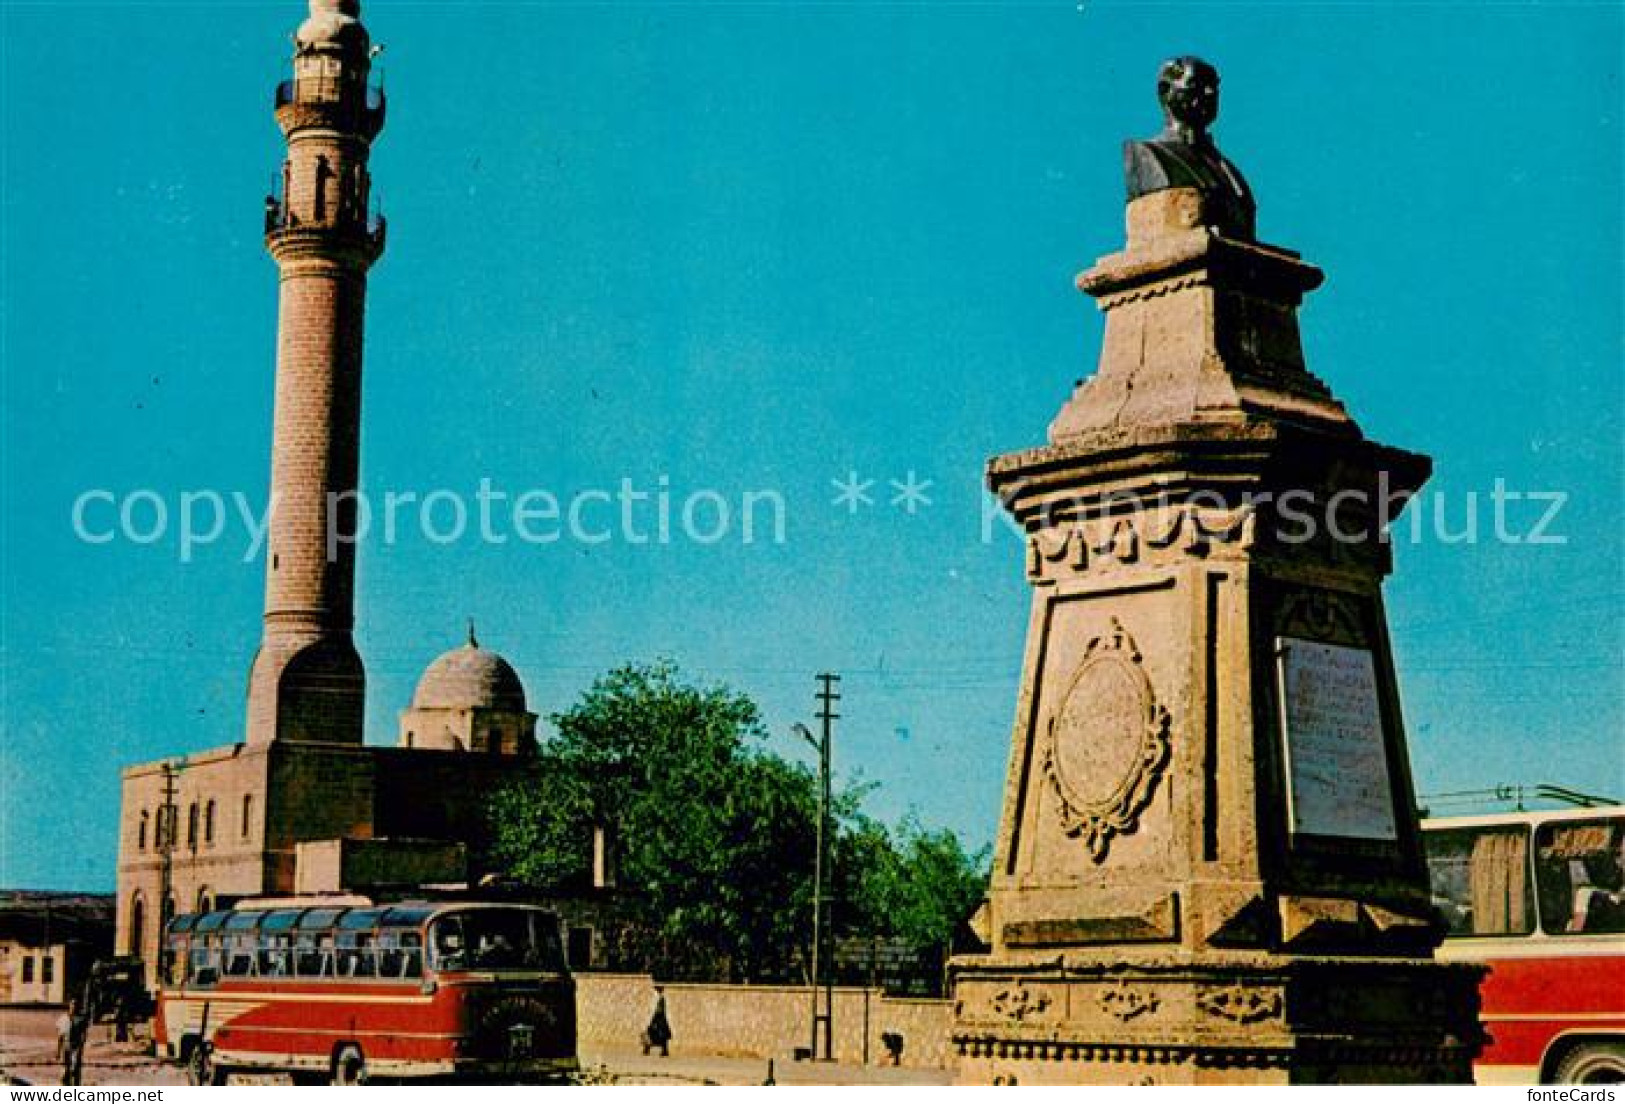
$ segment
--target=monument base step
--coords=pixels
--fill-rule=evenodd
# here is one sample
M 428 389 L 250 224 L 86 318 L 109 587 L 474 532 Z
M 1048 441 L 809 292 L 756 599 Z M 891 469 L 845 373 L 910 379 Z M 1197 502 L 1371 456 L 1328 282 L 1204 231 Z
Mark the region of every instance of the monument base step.
M 958 959 L 954 966 L 957 1013 L 951 1041 L 957 1056 L 957 1080 L 964 1084 L 1179 1084 L 1472 1083 L 1471 1060 L 1484 1040 L 1477 1016 L 1478 967 L 1416 959 L 1324 958 L 1265 956 L 1210 962 L 1178 960 L 1134 962 L 1069 954 L 1045 964 L 999 962 L 990 958 Z

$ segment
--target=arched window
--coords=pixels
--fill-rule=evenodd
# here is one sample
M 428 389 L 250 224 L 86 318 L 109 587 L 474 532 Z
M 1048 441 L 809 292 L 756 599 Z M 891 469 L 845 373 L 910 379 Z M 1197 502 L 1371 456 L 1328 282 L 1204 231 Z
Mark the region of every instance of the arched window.
M 147 844 L 150 816 L 148 810 L 141 810 L 139 818 L 137 845 L 139 851 L 145 851 Z
M 205 804 L 203 820 L 203 835 L 205 844 L 212 844 L 214 840 L 214 831 L 216 802 L 211 799 Z
M 127 952 L 132 955 L 139 956 L 143 954 L 145 915 L 145 906 L 143 896 L 137 891 L 132 897 Z
M 206 885 L 198 889 L 196 897 L 196 911 L 200 913 L 208 912 L 213 910 L 214 904 L 212 891 Z
M 200 812 L 198 804 L 194 802 L 188 807 L 188 824 L 187 843 L 189 847 L 195 850 L 199 842 Z

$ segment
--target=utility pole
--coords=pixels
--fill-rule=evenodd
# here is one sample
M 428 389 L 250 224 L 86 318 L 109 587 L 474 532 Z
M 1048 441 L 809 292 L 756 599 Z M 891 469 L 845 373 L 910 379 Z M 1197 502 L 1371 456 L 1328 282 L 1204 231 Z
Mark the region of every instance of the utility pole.
M 163 800 L 156 829 L 161 858 L 159 899 L 157 903 L 157 953 L 154 960 L 157 968 L 157 979 L 161 982 L 168 974 L 166 926 L 172 917 L 170 904 L 173 896 L 173 877 L 174 855 L 178 824 L 178 807 L 176 803 L 177 780 L 181 771 L 185 769 L 185 759 L 178 762 L 166 760 L 163 765 Z
M 819 794 L 813 890 L 813 931 L 810 979 L 811 1014 L 809 1058 L 817 1059 L 819 1050 L 820 1024 L 823 1030 L 822 1060 L 833 1061 L 833 999 L 834 967 L 832 950 L 829 944 L 832 934 L 826 887 L 831 860 L 832 827 L 830 823 L 831 797 L 831 756 L 834 721 L 840 718 L 833 708 L 841 698 L 835 687 L 841 676 L 822 672 L 816 677 L 821 686 L 816 696 L 819 703 L 820 736 L 816 737 L 803 725 L 795 725 L 795 731 L 819 753 Z M 821 979 L 823 992 L 820 1000 Z
M 831 819 L 833 722 L 840 717 L 833 709 L 841 697 L 835 688 L 841 676 L 831 673 L 821 673 L 818 677 L 820 688 L 817 697 L 820 703 L 819 718 L 821 723 L 820 774 L 820 806 L 819 843 L 822 854 L 823 880 L 826 886 L 832 873 L 832 824 Z M 825 979 L 823 1020 L 824 1032 L 823 1060 L 833 1061 L 833 991 L 835 968 L 833 949 L 833 928 L 830 896 L 827 891 L 820 896 L 824 922 L 818 927 L 824 943 Z

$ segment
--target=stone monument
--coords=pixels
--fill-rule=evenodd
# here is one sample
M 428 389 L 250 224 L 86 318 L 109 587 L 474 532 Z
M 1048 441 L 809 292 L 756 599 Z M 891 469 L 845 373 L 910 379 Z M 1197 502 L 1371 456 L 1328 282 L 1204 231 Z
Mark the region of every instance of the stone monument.
M 1478 968 L 1431 961 L 1443 929 L 1430 900 L 1380 584 L 1392 565 L 1384 526 L 1431 472 L 1428 458 L 1368 441 L 1324 383 L 1306 369 L 1295 311 L 1323 274 L 1291 251 L 1255 241 L 1253 193 L 1207 134 L 1218 108 L 1218 73 L 1195 57 L 1165 63 L 1157 87 L 1169 125 L 1156 139 L 1127 143 L 1127 244 L 1077 279 L 1107 315 L 1099 369 L 1059 411 L 1045 446 L 992 459 L 988 482 L 1027 534 L 1026 571 L 1035 594 L 989 898 L 978 919 L 991 950 L 953 962 L 960 1080 L 972 1083 L 1133 1083 L 1467 1082 L 1483 1037 L 1477 1019 Z

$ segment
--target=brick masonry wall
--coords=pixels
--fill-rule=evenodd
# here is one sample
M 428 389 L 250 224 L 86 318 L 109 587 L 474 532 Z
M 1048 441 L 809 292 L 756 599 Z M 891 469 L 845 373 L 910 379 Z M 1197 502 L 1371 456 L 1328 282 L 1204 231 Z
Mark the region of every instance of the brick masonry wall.
M 666 983 L 665 990 L 675 1052 L 790 1060 L 794 1050 L 809 1043 L 810 995 L 804 987 Z M 834 990 L 835 1060 L 854 1064 L 863 1062 L 866 1014 L 869 1063 L 880 1064 L 885 1056 L 881 1033 L 898 1032 L 904 1037 L 902 1065 L 927 1068 L 948 1068 L 951 1001 L 890 998 L 878 990 L 839 987 Z M 648 975 L 581 973 L 576 976 L 580 1044 L 621 1049 L 637 1045 L 653 1003 L 653 982 Z

